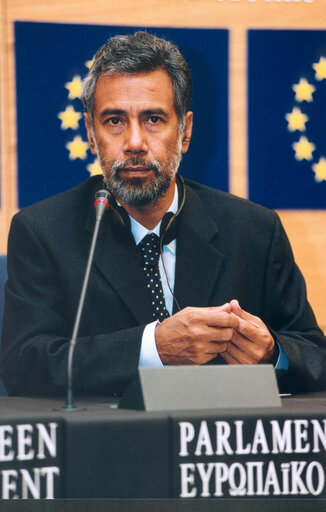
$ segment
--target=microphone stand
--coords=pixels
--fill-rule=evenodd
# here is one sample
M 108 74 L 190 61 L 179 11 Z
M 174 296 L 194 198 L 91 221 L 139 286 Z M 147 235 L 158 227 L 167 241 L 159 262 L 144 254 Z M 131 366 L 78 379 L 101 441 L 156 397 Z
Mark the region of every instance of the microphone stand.
M 69 411 L 73 411 L 78 409 L 73 403 L 73 357 L 76 344 L 78 331 L 84 304 L 91 269 L 96 245 L 100 224 L 105 210 L 109 208 L 108 197 L 109 193 L 105 190 L 101 190 L 96 193 L 96 200 L 94 205 L 96 209 L 96 220 L 89 254 L 79 301 L 77 312 L 75 320 L 69 348 L 67 368 L 67 391 L 66 404 L 62 409 Z

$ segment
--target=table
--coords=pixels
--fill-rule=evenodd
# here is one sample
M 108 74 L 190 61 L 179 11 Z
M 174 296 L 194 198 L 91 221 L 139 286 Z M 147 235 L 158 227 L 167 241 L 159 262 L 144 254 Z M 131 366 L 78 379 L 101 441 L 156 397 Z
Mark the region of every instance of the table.
M 100 398 L 75 399 L 80 408 L 72 413 L 62 410 L 63 400 L 11 397 L 0 397 L 0 462 L 2 499 L 23 498 L 182 498 L 186 501 L 211 499 L 218 500 L 232 499 L 251 500 L 272 499 L 285 500 L 301 498 L 312 500 L 326 498 L 326 392 L 310 395 L 282 398 L 282 408 L 202 410 L 198 411 L 148 412 L 117 409 L 117 400 Z

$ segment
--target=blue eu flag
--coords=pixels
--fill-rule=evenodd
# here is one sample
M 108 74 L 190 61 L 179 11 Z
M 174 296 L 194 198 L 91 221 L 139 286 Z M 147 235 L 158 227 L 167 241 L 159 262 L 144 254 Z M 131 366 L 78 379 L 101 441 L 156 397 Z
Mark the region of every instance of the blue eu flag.
M 249 60 L 248 64 L 249 116 L 249 197 L 254 201 L 272 208 L 285 209 L 322 209 L 326 207 L 326 37 L 326 31 L 298 30 L 250 30 L 248 34 L 248 48 Z

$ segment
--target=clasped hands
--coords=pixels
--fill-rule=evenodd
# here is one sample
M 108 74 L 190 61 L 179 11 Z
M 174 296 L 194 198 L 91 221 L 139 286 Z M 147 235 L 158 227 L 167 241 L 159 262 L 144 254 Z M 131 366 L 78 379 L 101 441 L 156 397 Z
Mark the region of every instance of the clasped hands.
M 188 307 L 166 319 L 155 328 L 155 337 L 157 349 L 162 362 L 169 365 L 199 365 L 207 363 L 219 354 L 227 364 L 254 364 L 274 362 L 276 349 L 274 340 L 268 329 L 261 319 L 243 310 L 236 299 L 221 306 L 204 308 Z

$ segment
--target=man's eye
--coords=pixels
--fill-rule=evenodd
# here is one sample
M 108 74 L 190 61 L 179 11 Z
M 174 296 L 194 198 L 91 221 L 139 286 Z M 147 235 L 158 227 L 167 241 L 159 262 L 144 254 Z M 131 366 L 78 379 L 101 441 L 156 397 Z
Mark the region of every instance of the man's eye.
M 156 116 L 152 115 L 154 116 L 150 116 L 149 119 L 149 120 L 152 124 L 156 124 L 160 121 L 160 117 Z
M 115 126 L 119 124 L 120 124 L 121 120 L 119 119 L 121 118 L 115 117 L 108 119 L 108 122 L 113 125 Z

